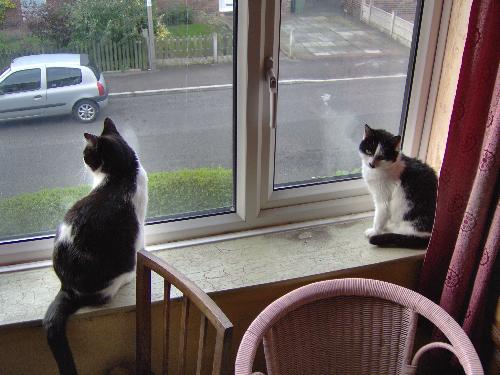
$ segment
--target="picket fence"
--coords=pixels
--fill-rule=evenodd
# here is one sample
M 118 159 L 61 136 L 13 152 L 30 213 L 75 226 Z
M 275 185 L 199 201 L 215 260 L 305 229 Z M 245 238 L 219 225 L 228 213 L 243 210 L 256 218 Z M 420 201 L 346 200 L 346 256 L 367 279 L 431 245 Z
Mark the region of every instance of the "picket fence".
M 16 53 L 8 51 L 0 52 L 0 68 L 8 66 L 14 58 L 23 55 L 46 53 L 83 53 L 88 54 L 91 60 L 103 71 L 123 71 L 135 69 L 144 70 L 149 68 L 148 55 L 148 44 L 145 38 L 120 43 L 112 42 L 94 42 L 84 43 L 71 47 L 60 48 L 40 47 Z M 212 34 L 214 35 L 182 37 L 171 37 L 155 41 L 155 48 L 157 65 L 174 65 L 181 62 L 206 63 L 218 63 L 228 61 L 232 58 L 232 34 Z
M 0 62 L 1 66 L 6 66 L 16 57 L 24 55 L 47 53 L 83 53 L 88 54 L 91 60 L 96 65 L 103 71 L 114 71 L 136 69 L 148 69 L 148 55 L 146 41 L 141 39 L 118 43 L 110 41 L 106 42 L 94 42 L 84 43 L 70 47 L 57 48 L 55 47 L 44 47 L 34 48 L 15 53 L 7 51 L 0 54 Z
M 163 40 L 156 40 L 155 45 L 156 57 L 158 65 L 175 65 L 176 61 L 187 61 L 192 60 L 201 63 L 219 63 L 229 61 L 232 57 L 233 49 L 233 41 L 232 34 L 223 34 L 213 33 L 212 35 L 208 35 L 184 37 L 170 37 Z

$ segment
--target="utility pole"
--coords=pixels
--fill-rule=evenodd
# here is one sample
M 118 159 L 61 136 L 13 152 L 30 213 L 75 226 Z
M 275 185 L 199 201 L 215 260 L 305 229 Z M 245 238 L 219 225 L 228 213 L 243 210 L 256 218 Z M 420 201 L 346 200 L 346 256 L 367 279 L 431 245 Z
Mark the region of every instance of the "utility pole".
M 154 30 L 153 26 L 152 5 L 152 0 L 146 0 L 147 15 L 148 21 L 148 57 L 150 70 L 153 71 L 156 69 L 155 58 L 155 49 Z

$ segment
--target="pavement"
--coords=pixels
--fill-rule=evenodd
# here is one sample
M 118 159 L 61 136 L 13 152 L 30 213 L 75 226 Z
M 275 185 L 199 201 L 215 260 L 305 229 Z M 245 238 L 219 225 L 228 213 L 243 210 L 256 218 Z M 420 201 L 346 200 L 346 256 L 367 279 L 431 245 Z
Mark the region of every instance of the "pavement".
M 323 10 L 310 14 L 285 16 L 282 21 L 281 32 L 280 79 L 313 78 L 340 78 L 367 75 L 382 75 L 406 72 L 409 53 L 409 49 L 401 44 L 387 37 L 387 35 L 343 13 Z M 156 90 L 175 88 L 202 87 L 217 84 L 229 84 L 233 82 L 232 63 L 219 64 L 170 66 L 153 71 L 106 72 L 105 77 L 111 94 L 147 95 Z
M 330 13 L 321 12 L 321 15 L 296 16 L 290 16 L 284 19 L 281 26 L 280 43 L 281 52 L 289 58 L 308 59 L 322 57 L 336 57 L 344 55 L 354 56 L 373 55 L 382 55 L 386 56 L 408 54 L 408 48 L 391 39 L 385 34 L 343 13 L 330 12 Z

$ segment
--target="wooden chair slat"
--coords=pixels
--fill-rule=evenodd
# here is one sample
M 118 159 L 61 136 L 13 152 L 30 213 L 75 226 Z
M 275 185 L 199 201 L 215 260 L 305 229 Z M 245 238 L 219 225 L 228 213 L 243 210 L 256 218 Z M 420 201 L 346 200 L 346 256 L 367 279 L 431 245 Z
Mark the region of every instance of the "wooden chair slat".
M 199 341 L 198 348 L 197 362 L 196 375 L 201 375 L 203 357 L 204 349 L 206 341 L 207 327 L 207 318 L 202 313 L 200 323 Z
M 185 370 L 186 360 L 188 328 L 188 324 L 190 309 L 190 301 L 187 296 L 183 296 L 182 305 L 180 326 L 179 353 L 179 368 L 178 373 L 181 375 L 185 375 Z
M 137 298 L 136 323 L 136 344 L 137 356 L 136 367 L 138 375 L 148 375 L 151 367 L 151 271 L 144 266 L 143 262 L 138 261 L 137 268 L 136 294 Z
M 168 374 L 169 352 L 170 322 L 170 297 L 171 285 L 168 281 L 164 280 L 164 291 L 163 314 L 163 325 L 164 330 L 163 335 L 163 374 L 166 375 Z

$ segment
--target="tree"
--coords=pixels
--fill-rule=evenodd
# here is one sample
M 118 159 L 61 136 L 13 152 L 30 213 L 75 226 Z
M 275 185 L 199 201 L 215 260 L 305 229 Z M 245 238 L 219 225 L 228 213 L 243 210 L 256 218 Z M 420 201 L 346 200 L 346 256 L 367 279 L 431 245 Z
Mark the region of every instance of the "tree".
M 97 41 L 106 40 L 117 42 L 138 38 L 141 34 L 141 29 L 147 27 L 147 18 L 145 5 L 143 0 L 75 0 L 71 6 L 70 23 L 72 31 L 71 37 L 73 43 L 85 42 L 89 40 L 93 40 Z
M 71 39 L 71 33 L 69 20 L 70 10 L 70 6 L 63 4 L 49 2 L 41 4 L 34 0 L 30 0 L 23 9 L 23 16 L 29 29 L 33 35 L 38 37 L 45 42 L 54 43 L 56 47 L 63 47 L 67 46 Z

